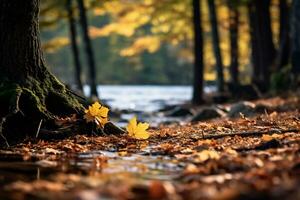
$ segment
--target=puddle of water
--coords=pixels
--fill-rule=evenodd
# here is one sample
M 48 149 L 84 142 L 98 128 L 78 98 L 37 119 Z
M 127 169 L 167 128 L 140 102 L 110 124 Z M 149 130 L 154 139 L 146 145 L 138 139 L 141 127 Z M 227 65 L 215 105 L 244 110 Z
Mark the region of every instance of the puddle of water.
M 174 179 L 178 176 L 178 172 L 182 170 L 183 165 L 172 158 L 165 156 L 149 156 L 138 154 L 133 154 L 122 156 L 119 155 L 118 152 L 98 151 L 95 151 L 87 154 L 86 153 L 82 154 L 78 154 L 78 162 L 73 164 L 79 166 L 89 168 L 94 167 L 95 158 L 100 156 L 104 156 L 107 160 L 107 165 L 106 163 L 102 169 L 101 167 L 101 173 L 105 174 L 126 173 L 131 173 L 143 177 L 153 179 L 161 179 L 165 180 L 165 179 L 169 180 Z
M 88 174 L 92 171 L 110 176 L 113 176 L 119 174 L 126 173 L 142 179 L 153 180 L 173 180 L 177 178 L 184 166 L 176 160 L 167 156 L 156 156 L 137 154 L 131 154 L 120 156 L 118 152 L 100 151 L 95 151 L 91 152 L 74 154 L 68 154 L 63 156 L 57 161 L 51 161 L 45 160 L 34 162 L 4 162 L 0 161 L 0 184 L 9 183 L 15 181 L 30 181 L 38 179 L 47 179 L 52 175 L 59 173 L 69 173 Z

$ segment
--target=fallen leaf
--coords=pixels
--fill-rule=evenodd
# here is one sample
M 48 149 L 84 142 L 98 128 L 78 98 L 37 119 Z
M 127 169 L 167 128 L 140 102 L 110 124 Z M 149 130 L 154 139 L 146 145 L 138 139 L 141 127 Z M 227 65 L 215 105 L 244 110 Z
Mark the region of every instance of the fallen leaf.
M 283 137 L 283 135 L 275 134 L 270 135 L 266 134 L 265 133 L 262 137 L 262 140 L 267 142 L 268 141 L 272 140 L 273 139 L 282 139 Z
M 204 150 L 196 154 L 195 162 L 203 162 L 210 159 L 218 160 L 220 157 L 219 153 L 217 151 L 209 150 Z
M 93 121 L 97 123 L 100 127 L 104 127 L 104 126 L 108 121 L 108 115 L 109 109 L 106 107 L 102 105 L 98 102 L 95 102 L 95 103 L 88 107 L 89 108 L 85 110 L 85 113 L 84 118 L 85 118 L 87 122 L 93 122 Z
M 137 119 L 138 118 L 134 117 L 129 121 L 129 123 L 126 128 L 127 131 L 129 136 L 133 137 L 137 139 L 148 139 L 150 135 L 149 134 L 147 131 L 148 127 L 149 129 L 149 124 L 147 123 L 137 123 Z

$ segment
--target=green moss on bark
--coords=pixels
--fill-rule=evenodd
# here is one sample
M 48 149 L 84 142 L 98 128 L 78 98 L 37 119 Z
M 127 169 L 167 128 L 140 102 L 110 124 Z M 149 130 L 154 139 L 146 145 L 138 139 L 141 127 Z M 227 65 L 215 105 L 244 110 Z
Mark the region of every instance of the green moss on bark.
M 0 118 L 1 116 L 0 133 L 10 142 L 16 142 L 28 136 L 34 136 L 36 133 L 37 123 L 42 120 L 47 124 L 57 117 L 66 116 L 73 114 L 82 114 L 84 108 L 65 86 L 49 73 L 47 74 L 47 78 L 42 81 L 33 78 L 29 78 L 23 83 L 18 83 L 7 81 L 0 81 L 2 83 L 0 87 Z

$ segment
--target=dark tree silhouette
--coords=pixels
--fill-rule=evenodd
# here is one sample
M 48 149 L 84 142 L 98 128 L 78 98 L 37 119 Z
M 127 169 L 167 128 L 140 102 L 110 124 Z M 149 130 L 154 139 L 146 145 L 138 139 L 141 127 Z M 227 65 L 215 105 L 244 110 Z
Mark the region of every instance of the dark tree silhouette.
M 230 41 L 230 78 L 231 78 L 230 82 L 235 85 L 239 85 L 238 75 L 239 77 L 239 69 L 238 71 L 239 64 L 238 60 L 239 56 L 238 41 L 238 35 L 239 19 L 238 2 L 234 0 L 228 0 L 227 2 L 229 13 L 229 21 Z
M 74 113 L 82 112 L 83 108 L 69 90 L 50 73 L 46 68 L 41 48 L 39 33 L 39 24 L 38 17 L 40 0 L 1 0 L 0 3 L 0 67 L 0 133 L 1 139 L 5 138 L 15 142 L 19 139 L 23 138 L 27 135 L 34 135 L 41 120 L 45 122 L 55 118 L 57 116 L 65 116 Z
M 268 89 L 270 81 L 270 77 L 271 67 L 274 62 L 276 51 L 274 46 L 271 27 L 270 12 L 270 0 L 263 0 L 265 1 L 257 0 L 253 0 L 249 2 L 248 8 L 249 12 L 250 30 L 251 37 L 252 55 L 253 72 L 252 77 L 252 82 L 259 87 L 262 91 L 266 91 Z
M 280 0 L 279 2 L 280 20 L 279 39 L 279 48 L 277 53 L 276 64 L 275 68 L 278 70 L 287 65 L 289 61 L 290 55 L 290 47 L 291 49 L 290 40 L 290 9 L 287 0 Z
M 67 7 L 69 25 L 71 42 L 71 46 L 74 59 L 75 71 L 75 79 L 77 90 L 82 91 L 83 91 L 83 87 L 81 77 L 82 68 L 81 66 L 79 54 L 79 51 L 76 38 L 77 38 L 76 23 L 74 16 L 73 7 L 73 0 L 67 0 L 66 3 L 66 9 Z
M 93 97 L 93 95 L 98 97 L 97 88 L 96 78 L 97 74 L 96 69 L 94 55 L 92 47 L 91 42 L 88 31 L 88 25 L 85 6 L 83 0 L 77 0 L 78 5 L 79 9 L 80 17 L 80 21 L 82 29 L 83 35 L 83 40 L 85 45 L 86 53 L 89 69 L 89 78 L 91 90 L 91 94 Z
M 224 83 L 223 66 L 222 57 L 220 47 L 220 42 L 218 29 L 218 25 L 216 13 L 216 8 L 214 0 L 208 0 L 207 3 L 208 1 L 209 14 L 212 32 L 213 45 L 213 49 L 216 61 L 217 81 L 217 87 L 219 92 L 223 92 L 224 90 Z
M 193 14 L 194 34 L 194 72 L 193 91 L 193 95 L 192 100 L 193 104 L 199 104 L 203 102 L 203 70 L 204 66 L 203 61 L 203 44 L 202 27 L 201 6 L 200 0 L 193 0 Z
M 292 48 L 292 71 L 296 78 L 299 78 L 300 68 L 300 0 L 293 0 L 292 7 L 292 18 L 291 22 Z

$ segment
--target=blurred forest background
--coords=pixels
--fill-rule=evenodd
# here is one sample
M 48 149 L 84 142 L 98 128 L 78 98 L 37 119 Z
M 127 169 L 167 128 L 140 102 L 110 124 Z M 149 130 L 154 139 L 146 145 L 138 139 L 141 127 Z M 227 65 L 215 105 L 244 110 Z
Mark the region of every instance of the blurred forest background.
M 220 93 L 227 89 L 225 82 L 235 85 L 255 83 L 261 91 L 276 90 L 290 84 L 290 72 L 292 68 L 290 63 L 292 34 L 290 25 L 294 22 L 291 10 L 300 6 L 289 0 L 125 0 L 53 0 L 51 1 L 42 1 L 41 14 L 40 20 L 42 41 L 46 59 L 48 65 L 57 76 L 68 84 L 81 88 L 83 84 L 128 84 L 187 85 L 200 85 L 197 90 L 202 87 L 203 82 L 215 82 Z M 194 93 L 194 102 L 199 101 L 203 95 Z

